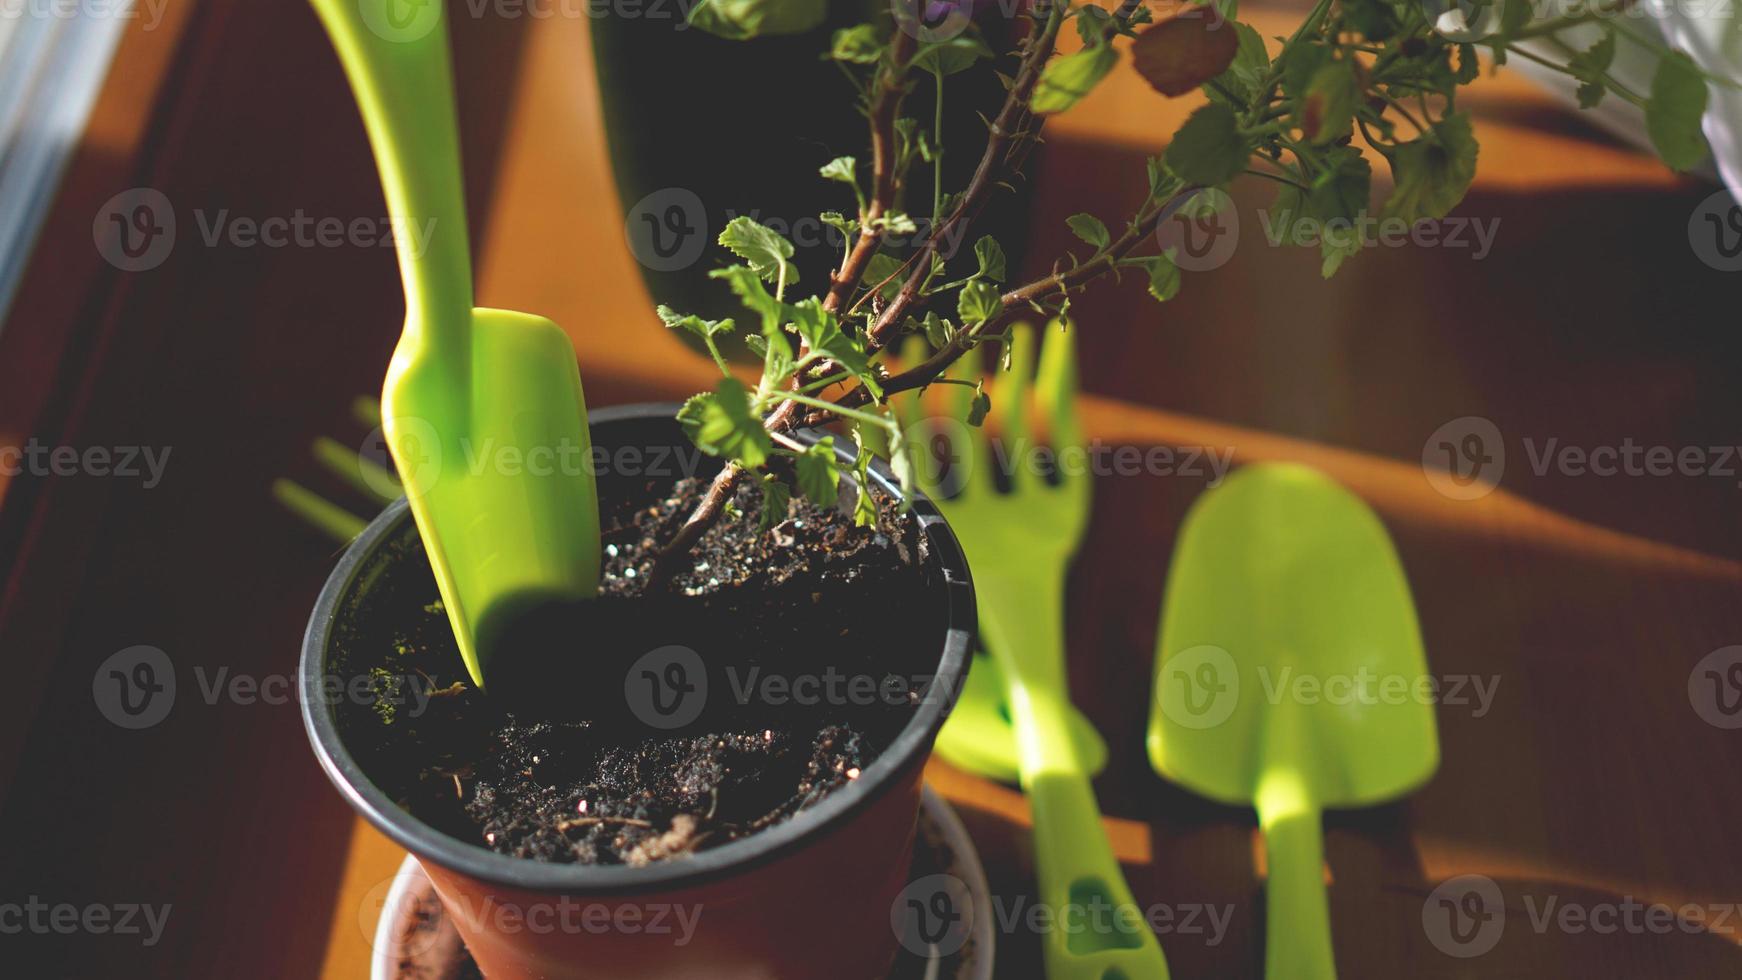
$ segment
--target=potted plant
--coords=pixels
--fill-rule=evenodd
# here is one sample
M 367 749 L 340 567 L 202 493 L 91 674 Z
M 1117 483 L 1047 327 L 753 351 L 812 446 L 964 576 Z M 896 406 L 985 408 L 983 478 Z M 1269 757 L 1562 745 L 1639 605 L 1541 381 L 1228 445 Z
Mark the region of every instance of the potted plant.
M 347 551 L 312 616 L 301 675 L 306 719 L 320 759 L 352 804 L 422 861 L 478 962 L 490 977 L 879 976 L 896 952 L 888 916 L 912 842 L 921 765 L 965 669 L 974 616 L 967 570 L 946 525 L 912 484 L 914 452 L 889 403 L 936 384 L 970 388 L 965 424 L 981 425 L 991 402 L 977 381 L 949 374 L 965 356 L 1000 347 L 1013 320 L 1032 311 L 1066 322 L 1071 296 L 1094 281 L 1131 272 L 1163 303 L 1181 288 L 1181 273 L 1155 233 L 1170 217 L 1204 207 L 1212 191 L 1247 173 L 1275 181 L 1286 239 L 1319 247 L 1327 277 L 1358 252 L 1370 230 L 1370 151 L 1388 158 L 1394 182 L 1377 215 L 1406 223 L 1441 218 L 1461 200 L 1473 177 L 1478 148 L 1456 92 L 1479 76 L 1478 50 L 1501 62 L 1522 42 L 1578 24 L 1598 26 L 1605 38 L 1557 67 L 1579 80 L 1587 103 L 1611 96 L 1643 104 L 1657 146 L 1676 167 L 1698 163 L 1706 76 L 1681 54 L 1666 53 L 1648 96 L 1613 84 L 1606 71 L 1617 27 L 1600 8 L 1537 24 L 1526 0 L 1504 0 L 1441 12 L 1393 0 L 1320 0 L 1276 50 L 1225 7 L 1185 6 L 1159 21 L 1137 0 L 1106 8 L 1066 0 L 1015 6 L 1017 40 L 995 48 L 974 19 L 998 5 L 945 0 L 914 10 L 902 2 L 830 35 L 826 57 L 848 73 L 869 128 L 870 157 L 815 161 L 843 205 L 816 217 L 842 233 L 843 247 L 826 278 L 806 274 L 779 230 L 742 215 L 726 223 L 717 242 L 738 260 L 710 273 L 747 313 L 718 318 L 660 306 L 658 318 L 706 348 L 722 370 L 718 385 L 677 407 L 595 412 L 593 442 L 601 450 L 599 480 L 610 560 L 599 600 L 527 620 L 511 647 L 522 653 L 487 695 L 465 684 L 403 504 L 388 509 Z M 1119 223 L 1080 213 L 1068 223 L 1082 245 L 1030 282 L 1014 282 L 1002 243 L 978 231 L 983 213 L 1016 177 L 1049 116 L 1070 109 L 1127 55 L 1161 95 L 1209 94 L 1142 174 L 1144 201 Z M 862 711 L 801 712 L 750 678 L 818 674 L 924 678 Z M 693 25 L 732 38 L 816 27 L 825 0 L 707 0 L 692 11 Z M 1003 75 L 1003 100 L 973 147 L 940 138 L 935 96 L 969 73 Z M 720 347 L 738 336 L 762 359 L 761 376 L 748 383 L 733 372 Z M 910 107 L 918 77 L 931 79 L 933 102 Z M 938 162 L 976 161 L 959 186 Z M 654 474 L 646 460 L 684 458 L 696 464 Z M 924 353 L 895 364 L 891 351 L 916 344 Z M 1067 30 L 1082 40 L 1075 52 L 1058 54 Z

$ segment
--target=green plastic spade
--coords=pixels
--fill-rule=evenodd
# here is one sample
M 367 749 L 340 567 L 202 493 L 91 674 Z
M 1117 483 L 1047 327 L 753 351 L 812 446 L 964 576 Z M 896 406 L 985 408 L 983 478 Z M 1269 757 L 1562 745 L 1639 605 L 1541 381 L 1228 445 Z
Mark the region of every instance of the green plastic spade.
M 312 0 L 350 78 L 377 159 L 395 235 L 407 304 L 406 323 L 386 376 L 382 397 L 383 427 L 462 654 L 474 682 L 482 686 L 493 635 L 520 610 L 546 602 L 583 599 L 596 594 L 600 567 L 599 519 L 583 393 L 573 344 L 557 325 L 539 316 L 475 307 L 445 19 L 442 3 L 406 4 L 399 0 Z
M 1392 542 L 1377 516 L 1361 500 L 1316 470 L 1296 465 L 1249 465 L 1199 499 L 1187 516 L 1170 570 L 1157 651 L 1156 690 L 1148 736 L 1151 761 L 1160 774 L 1218 802 L 1256 807 L 1265 838 L 1268 870 L 1266 975 L 1273 980 L 1310 980 L 1335 976 L 1322 850 L 1321 809 L 1373 806 L 1410 792 L 1433 775 L 1439 756 L 1434 714 L 1425 691 L 1427 665 L 1410 591 Z
M 989 778 L 1010 783 L 1019 782 L 1020 767 L 1009 705 L 1006 699 L 1007 684 L 997 659 L 977 652 L 966 681 L 954 707 L 936 742 L 936 751 L 953 765 Z M 1091 775 L 1100 775 L 1107 763 L 1107 745 L 1091 722 L 1072 705 L 1068 708 L 1070 733 L 1081 763 Z

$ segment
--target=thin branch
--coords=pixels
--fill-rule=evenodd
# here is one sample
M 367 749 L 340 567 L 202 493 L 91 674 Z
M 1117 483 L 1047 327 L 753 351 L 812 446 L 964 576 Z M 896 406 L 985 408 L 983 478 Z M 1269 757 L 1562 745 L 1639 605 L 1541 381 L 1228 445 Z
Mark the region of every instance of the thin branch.
M 1065 17 L 1063 4 L 1049 4 L 1043 21 L 1035 20 L 1018 73 L 1001 109 L 990 125 L 988 143 L 974 174 L 948 218 L 934 226 L 911 261 L 912 267 L 898 294 L 886 306 L 868 331 L 869 347 L 873 352 L 885 346 L 918 298 L 931 269 L 931 260 L 943 242 L 957 240 L 964 234 L 1003 173 L 1014 139 L 1036 135 L 1043 120 L 1034 118 L 1027 107 L 1045 64 L 1052 54 Z

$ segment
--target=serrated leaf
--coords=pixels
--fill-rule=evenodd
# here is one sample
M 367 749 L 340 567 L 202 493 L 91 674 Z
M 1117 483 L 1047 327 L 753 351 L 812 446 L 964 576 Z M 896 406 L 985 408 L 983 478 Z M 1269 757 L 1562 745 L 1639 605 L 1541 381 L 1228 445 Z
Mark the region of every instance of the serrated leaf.
M 1079 213 L 1067 218 L 1067 225 L 1076 237 L 1100 250 L 1104 249 L 1111 243 L 1110 235 L 1104 223 L 1094 216 L 1086 213 Z
M 840 29 L 834 32 L 828 57 L 837 61 L 861 64 L 875 64 L 882 56 L 884 46 L 880 40 L 875 25 L 867 23 Z
M 825 179 L 844 183 L 851 187 L 857 188 L 856 175 L 856 159 L 852 156 L 840 156 L 828 162 L 819 169 L 819 174 Z
M 1425 219 L 1440 219 L 1461 201 L 1474 177 L 1478 150 L 1468 115 L 1460 111 L 1436 122 L 1427 135 L 1396 147 L 1391 156 L 1394 186 L 1382 209 L 1381 219 L 1400 218 L 1410 223 Z
M 962 287 L 958 295 L 958 316 L 964 326 L 976 326 L 998 315 L 1002 309 L 1001 292 L 996 285 L 982 280 L 975 280 L 967 283 Z
M 835 211 L 826 211 L 819 214 L 819 219 L 827 226 L 839 230 L 849 240 L 856 236 L 859 228 L 857 220 Z
M 791 500 L 791 491 L 782 481 L 772 475 L 765 475 L 760 482 L 762 494 L 762 504 L 759 524 L 760 530 L 765 532 L 787 519 L 789 513 Z
M 963 33 L 947 40 L 922 45 L 911 62 L 913 66 L 936 75 L 948 76 L 970 68 L 981 58 L 993 58 L 993 52 L 979 37 L 971 33 Z
M 827 0 L 700 0 L 689 10 L 688 25 L 729 40 L 743 40 L 766 35 L 784 35 L 805 33 L 819 26 L 827 14 Z
M 1242 107 L 1256 97 L 1268 79 L 1270 61 L 1263 38 L 1255 29 L 1243 23 L 1228 21 L 1236 36 L 1236 54 L 1226 70 L 1214 80 L 1215 84 L 1206 90 L 1211 98 L 1219 101 L 1225 98 L 1219 90 L 1227 90 L 1238 98 Z
M 734 460 L 752 470 L 764 463 L 772 446 L 770 438 L 761 421 L 752 413 L 747 390 L 736 378 L 726 377 L 721 380 L 714 392 L 695 395 L 684 404 L 677 416 L 680 425 L 694 444 L 708 454 Z
M 820 507 L 832 507 L 837 501 L 839 492 L 840 470 L 833 437 L 826 435 L 797 455 L 795 463 L 798 488 L 805 497 Z
M 1105 78 L 1118 61 L 1118 52 L 1109 44 L 1100 44 L 1053 60 L 1045 67 L 1032 95 L 1030 105 L 1032 111 L 1043 114 L 1061 112 L 1071 108 Z
M 1248 165 L 1250 147 L 1239 132 L 1237 120 L 1232 109 L 1223 103 L 1211 103 L 1197 109 L 1175 133 L 1166 150 L 1165 160 L 1169 170 L 1186 182 L 1211 187 L 1227 182 L 1242 173 Z
M 735 321 L 729 318 L 716 321 L 706 320 L 698 316 L 681 314 L 662 304 L 655 311 L 667 328 L 685 331 L 703 339 L 711 338 L 719 334 L 730 334 L 735 326 Z
M 902 283 L 899 273 L 903 263 L 886 253 L 879 252 L 873 255 L 867 265 L 863 281 L 867 287 L 876 286 L 880 297 L 886 300 L 893 298 L 900 290 Z
M 1576 91 L 1580 108 L 1591 108 L 1600 103 L 1606 93 L 1606 73 L 1615 56 L 1616 46 L 1616 34 L 1606 31 L 1601 38 L 1591 47 L 1570 57 L 1567 67 L 1570 74 L 1581 83 Z
M 740 215 L 727 223 L 718 238 L 720 244 L 748 263 L 750 267 L 759 277 L 768 282 L 777 282 L 783 274 L 786 285 L 794 284 L 797 277 L 797 269 L 790 261 L 794 253 L 794 247 L 786 238 L 747 216 Z
M 910 235 L 918 231 L 918 225 L 913 218 L 905 212 L 897 210 L 890 210 L 881 215 L 872 222 L 873 227 L 887 234 L 894 235 Z
M 1706 82 L 1693 62 L 1684 54 L 1678 52 L 1659 61 L 1646 107 L 1647 130 L 1653 145 L 1664 162 L 1676 170 L 1689 170 L 1704 160 L 1708 150 L 1700 127 L 1708 97 Z
M 1084 47 L 1089 47 L 1102 43 L 1113 20 L 1111 12 L 1088 3 L 1077 8 L 1076 27 Z
M 1143 258 L 1126 259 L 1121 265 L 1133 265 L 1143 269 L 1143 273 L 1150 279 L 1150 295 L 1159 303 L 1165 303 L 1179 294 L 1179 266 L 1174 264 L 1174 249 L 1168 249 L 1157 256 L 1143 256 Z
M 787 308 L 793 325 L 809 349 L 827 357 L 855 375 L 874 395 L 881 396 L 882 389 L 870 367 L 868 355 L 860 342 L 841 329 L 836 315 L 823 307 L 820 299 L 811 297 Z
M 1006 281 L 1006 255 L 1001 245 L 992 236 L 983 236 L 975 243 L 974 250 L 980 276 L 1001 283 Z
M 1133 63 L 1138 73 L 1156 90 L 1166 96 L 1175 97 L 1191 92 L 1228 69 L 1239 53 L 1240 36 L 1224 22 L 1215 21 L 1202 9 L 1188 8 L 1180 13 L 1141 32 L 1132 45 Z
M 763 285 L 760 277 L 749 266 L 730 266 L 712 270 L 709 274 L 710 278 L 723 279 L 746 307 L 762 319 L 764 332 L 772 326 L 778 327 L 780 319 L 780 305 Z

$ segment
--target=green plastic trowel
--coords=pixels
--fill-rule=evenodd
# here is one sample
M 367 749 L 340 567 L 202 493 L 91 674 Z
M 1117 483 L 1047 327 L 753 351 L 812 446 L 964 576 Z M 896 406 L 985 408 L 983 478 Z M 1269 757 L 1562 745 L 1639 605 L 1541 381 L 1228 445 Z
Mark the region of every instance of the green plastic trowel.
M 375 152 L 395 233 L 407 305 L 406 323 L 386 376 L 382 397 L 383 427 L 463 657 L 474 682 L 482 687 L 493 635 L 524 609 L 596 595 L 601 568 L 597 495 L 591 467 L 564 462 L 591 459 L 583 393 L 573 344 L 555 323 L 530 314 L 475 308 L 444 4 L 407 5 L 398 0 L 311 0 L 343 62 Z
M 1336 976 L 1324 878 L 1321 809 L 1372 806 L 1392 800 L 1423 784 L 1437 769 L 1439 753 L 1433 708 L 1422 692 L 1429 678 L 1414 605 L 1397 553 L 1380 520 L 1364 502 L 1318 471 L 1299 465 L 1267 464 L 1246 467 L 1201 497 L 1188 513 L 1170 569 L 1158 647 L 1148 746 L 1154 768 L 1165 777 L 1220 803 L 1256 806 L 1265 840 L 1268 870 L 1266 975 L 1273 980 L 1314 980 Z

